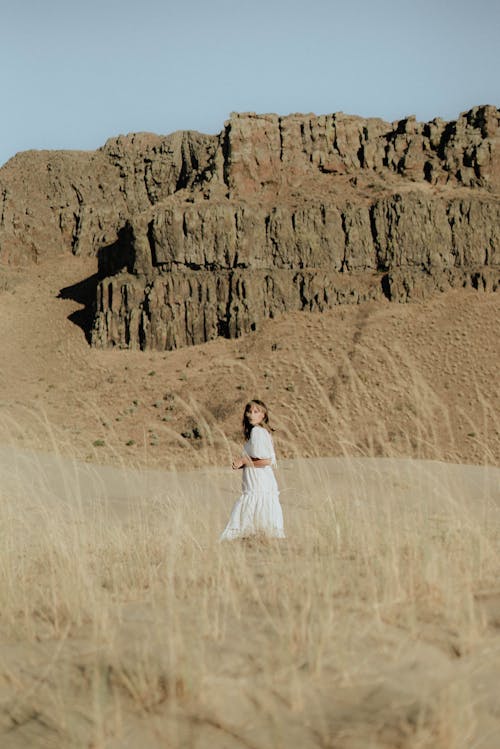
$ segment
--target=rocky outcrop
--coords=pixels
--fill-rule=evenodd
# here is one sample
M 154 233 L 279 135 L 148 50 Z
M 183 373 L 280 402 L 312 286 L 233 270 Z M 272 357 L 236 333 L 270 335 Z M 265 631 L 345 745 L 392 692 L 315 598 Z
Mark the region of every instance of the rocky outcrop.
M 262 205 L 227 201 L 223 204 L 198 203 L 170 204 L 157 210 L 149 221 L 139 220 L 128 225 L 128 271 L 136 275 L 171 272 L 176 270 L 289 269 L 315 268 L 339 272 L 384 270 L 396 266 L 414 266 L 430 272 L 433 267 L 499 264 L 500 257 L 500 201 L 469 197 L 443 200 L 417 192 L 406 192 L 375 200 L 370 204 L 353 204 L 348 202 L 343 205 L 309 202 L 298 208 L 283 204 L 268 208 Z
M 324 187 L 325 180 L 318 179 L 318 173 L 324 175 L 357 174 L 360 170 L 388 175 L 392 174 L 432 184 L 458 184 L 470 187 L 483 187 L 500 190 L 500 150 L 499 111 L 494 107 L 475 107 L 453 123 L 437 119 L 427 123 L 419 123 L 413 116 L 390 125 L 379 119 L 364 119 L 339 113 L 317 117 L 300 115 L 281 117 L 274 115 L 235 115 L 226 126 L 224 136 L 226 181 L 231 190 L 238 194 L 254 193 L 270 186 L 277 190 L 286 183 L 300 189 L 305 176 L 315 177 L 319 187 Z
M 157 211 L 150 222 L 128 227 L 128 265 L 99 283 L 93 341 L 95 345 L 169 349 L 210 340 L 220 335 L 233 337 L 258 328 L 262 320 L 288 310 L 323 310 L 335 305 L 385 297 L 400 302 L 423 297 L 435 290 L 465 285 L 494 291 L 500 286 L 500 202 L 485 202 L 479 199 L 443 200 L 424 198 L 419 194 L 409 193 L 379 200 L 370 205 L 308 205 L 296 210 L 284 205 L 271 208 L 235 204 L 213 207 L 208 204 L 173 206 Z
M 17 155 L 0 169 L 0 263 L 21 264 L 64 252 L 71 252 L 76 255 L 96 255 L 100 249 L 115 242 L 119 231 L 128 219 L 184 188 L 189 188 L 198 171 L 203 171 L 217 143 L 217 137 L 188 132 L 178 132 L 166 137 L 149 134 L 122 136 L 108 140 L 104 147 L 95 152 L 54 151 L 28 151 Z
M 345 115 L 233 115 L 218 136 L 179 132 L 167 137 L 142 134 L 112 139 L 96 153 L 28 153 L 17 156 L 0 170 L 0 262 L 22 262 L 63 251 L 98 256 L 99 276 L 91 338 L 94 345 L 169 349 L 257 329 L 262 320 L 288 310 L 325 309 L 333 305 L 383 297 L 400 302 L 421 297 L 440 289 L 468 285 L 490 291 L 499 287 L 500 195 L 500 111 L 490 106 L 474 108 L 449 124 L 438 119 L 422 124 L 411 118 L 394 123 Z

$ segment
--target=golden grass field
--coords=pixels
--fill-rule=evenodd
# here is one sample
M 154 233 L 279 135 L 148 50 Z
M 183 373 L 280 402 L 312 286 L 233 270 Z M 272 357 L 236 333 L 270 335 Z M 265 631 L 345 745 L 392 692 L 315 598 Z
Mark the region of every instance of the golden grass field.
M 500 736 L 498 681 L 500 665 L 500 590 L 498 586 L 500 527 L 500 469 L 397 459 L 318 459 L 285 461 L 278 471 L 288 539 L 280 542 L 254 541 L 220 544 L 217 540 L 238 489 L 238 477 L 224 468 L 175 474 L 104 469 L 59 458 L 3 450 L 0 567 L 2 598 L 0 670 L 1 699 L 0 738 L 1 747 L 110 747 L 236 747 L 447 748 L 498 747 Z
M 326 458 L 282 460 L 278 473 L 287 534 L 286 541 L 217 542 L 239 488 L 239 474 L 224 467 L 177 473 L 96 466 L 52 454 L 22 451 L 17 446 L 1 448 L 1 550 L 0 745 L 6 749 L 49 747 L 99 749 L 149 747 L 285 748 L 384 749 L 497 749 L 500 741 L 500 590 L 498 582 L 500 537 L 500 469 L 395 458 Z
M 23 305 L 37 284 L 31 277 L 0 297 L 4 351 L 0 421 L 0 743 L 1 749 L 498 749 L 500 745 L 500 487 L 497 367 L 498 338 L 490 324 L 499 318 L 495 296 L 448 295 L 419 306 L 377 306 L 271 321 L 259 337 L 217 342 L 171 354 L 90 351 L 66 316 L 72 311 L 54 295 L 30 312 Z M 227 467 L 239 441 L 238 424 L 245 399 L 257 396 L 270 401 L 277 431 L 278 471 L 287 540 L 221 543 L 217 540 L 239 491 L 240 475 Z M 195 422 L 204 433 L 196 443 L 179 433 Z M 150 438 L 150 423 L 156 424 L 157 439 Z

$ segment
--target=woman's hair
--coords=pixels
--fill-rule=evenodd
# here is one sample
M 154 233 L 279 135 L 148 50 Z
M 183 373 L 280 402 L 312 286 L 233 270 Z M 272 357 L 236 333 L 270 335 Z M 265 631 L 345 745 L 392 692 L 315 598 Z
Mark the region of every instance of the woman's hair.
M 256 399 L 251 399 L 245 406 L 242 422 L 245 439 L 249 439 L 252 428 L 252 425 L 247 416 L 247 412 L 252 405 L 255 405 L 264 412 L 264 417 L 260 424 L 270 432 L 274 431 L 269 423 L 268 409 L 263 401 Z

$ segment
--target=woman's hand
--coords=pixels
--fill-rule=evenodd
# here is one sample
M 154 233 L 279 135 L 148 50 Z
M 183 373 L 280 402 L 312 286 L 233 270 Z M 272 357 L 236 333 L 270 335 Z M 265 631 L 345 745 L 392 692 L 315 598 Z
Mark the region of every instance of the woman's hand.
M 237 470 L 243 468 L 245 464 L 244 460 L 241 458 L 235 458 L 232 463 L 232 468 L 233 470 Z

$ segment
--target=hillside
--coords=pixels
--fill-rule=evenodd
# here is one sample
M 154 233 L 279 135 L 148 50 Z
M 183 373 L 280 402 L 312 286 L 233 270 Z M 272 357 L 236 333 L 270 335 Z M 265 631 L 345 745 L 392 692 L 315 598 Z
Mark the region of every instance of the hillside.
M 220 136 L 180 133 L 164 137 L 143 134 L 113 139 L 96 153 L 25 153 L 0 170 L 0 512 L 4 535 L 0 558 L 4 608 L 1 622 L 0 743 L 11 749 L 45 747 L 270 746 L 358 749 L 462 749 L 465 745 L 497 749 L 500 597 L 498 586 L 500 411 L 498 110 L 487 106 L 465 114 L 455 123 L 386 123 L 336 115 L 323 118 L 234 115 Z M 217 542 L 240 486 L 241 475 L 229 466 L 241 449 L 241 417 L 245 401 L 256 396 L 270 405 L 287 539 L 275 541 L 254 538 L 227 545 Z
M 248 397 L 257 396 L 269 401 L 277 428 L 276 439 L 280 455 L 378 455 L 428 457 L 451 461 L 498 464 L 500 456 L 498 370 L 499 268 L 500 185 L 499 110 L 487 105 L 464 113 L 454 122 L 417 123 L 412 117 L 394 124 L 336 113 L 328 116 L 234 114 L 217 137 L 188 132 L 164 136 L 141 134 L 112 138 L 97 152 L 26 152 L 15 157 L 0 170 L 0 214 L 1 440 L 46 448 L 47 444 L 85 459 L 173 467 L 225 463 L 238 444 L 241 408 Z
M 280 457 L 347 454 L 427 457 L 459 462 L 500 464 L 498 363 L 500 359 L 498 295 L 456 289 L 420 302 L 393 305 L 388 300 L 338 307 L 322 313 L 289 313 L 264 323 L 261 330 L 237 339 L 222 339 L 170 352 L 91 349 L 77 322 L 81 304 L 61 297 L 59 291 L 91 271 L 93 260 L 69 257 L 9 272 L 9 289 L 0 293 L 0 330 L 2 345 L 0 420 L 0 441 L 44 449 L 56 447 L 65 454 L 102 462 L 119 462 L 165 467 L 229 463 L 230 449 L 238 449 L 241 412 L 246 399 L 259 396 L 270 404 Z

